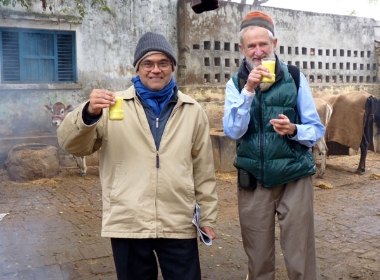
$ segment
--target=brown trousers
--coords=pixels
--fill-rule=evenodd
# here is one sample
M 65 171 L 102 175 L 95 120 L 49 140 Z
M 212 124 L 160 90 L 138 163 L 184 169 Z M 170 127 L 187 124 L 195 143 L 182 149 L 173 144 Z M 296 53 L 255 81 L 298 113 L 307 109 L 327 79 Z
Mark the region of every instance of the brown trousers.
M 269 188 L 263 187 L 260 183 L 254 191 L 238 188 L 238 206 L 241 229 L 244 249 L 248 257 L 248 280 L 271 280 L 275 279 L 275 215 L 277 214 L 280 231 L 280 242 L 286 264 L 288 275 L 291 280 L 316 280 L 316 260 L 314 226 L 314 188 L 310 176 L 283 185 Z

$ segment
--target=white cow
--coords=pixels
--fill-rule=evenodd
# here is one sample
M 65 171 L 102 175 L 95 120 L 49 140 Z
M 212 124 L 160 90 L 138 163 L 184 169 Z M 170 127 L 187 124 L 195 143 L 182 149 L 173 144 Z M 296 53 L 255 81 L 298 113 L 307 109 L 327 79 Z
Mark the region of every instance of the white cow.
M 65 106 L 65 104 L 61 102 L 57 102 L 52 105 L 52 106 L 48 105 L 44 105 L 44 107 L 52 113 L 52 120 L 51 124 L 56 127 L 58 128 L 67 114 L 69 112 L 73 109 L 73 105 L 69 105 Z M 78 167 L 80 170 L 80 176 L 85 177 L 87 172 L 86 159 L 85 157 L 79 157 L 73 156 L 76 162 Z
M 327 102 L 323 100 L 318 98 L 314 98 L 314 102 L 322 123 L 326 128 L 331 117 L 333 110 L 332 106 Z M 319 153 L 321 156 L 321 165 L 319 175 L 318 173 L 317 178 L 322 178 L 325 173 L 326 164 L 326 160 L 328 148 L 325 139 L 325 137 L 323 137 L 317 142 L 316 146 L 318 147 Z

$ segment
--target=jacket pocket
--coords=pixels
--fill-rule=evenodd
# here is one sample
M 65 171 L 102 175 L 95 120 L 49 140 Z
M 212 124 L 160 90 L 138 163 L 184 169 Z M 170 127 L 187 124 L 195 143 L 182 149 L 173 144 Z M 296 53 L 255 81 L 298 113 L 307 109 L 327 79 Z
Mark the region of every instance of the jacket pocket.
M 110 200 L 111 204 L 117 202 L 120 190 L 120 177 L 121 163 L 117 163 L 113 172 L 113 176 L 110 194 Z

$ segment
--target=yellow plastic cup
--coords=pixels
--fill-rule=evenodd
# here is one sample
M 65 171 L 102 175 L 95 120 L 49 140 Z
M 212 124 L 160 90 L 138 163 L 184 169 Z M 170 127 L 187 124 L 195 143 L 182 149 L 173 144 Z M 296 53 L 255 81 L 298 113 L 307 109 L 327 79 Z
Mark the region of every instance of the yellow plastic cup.
M 109 119 L 112 120 L 123 120 L 124 116 L 123 105 L 123 97 L 119 96 L 118 96 L 116 98 L 116 103 L 113 105 L 109 107 Z
M 275 65 L 276 63 L 275 58 L 263 58 L 261 61 L 263 66 L 267 68 L 272 76 L 271 78 L 263 77 L 262 78 L 262 82 L 265 83 L 274 83 L 275 81 Z

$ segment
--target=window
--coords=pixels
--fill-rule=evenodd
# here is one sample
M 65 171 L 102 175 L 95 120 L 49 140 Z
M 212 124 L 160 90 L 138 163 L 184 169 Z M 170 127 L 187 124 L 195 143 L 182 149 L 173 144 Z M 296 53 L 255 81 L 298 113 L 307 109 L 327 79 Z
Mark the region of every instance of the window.
M 220 50 L 221 48 L 221 46 L 220 41 L 215 41 L 214 44 L 214 49 L 216 50 Z
M 0 36 L 1 74 L 1 81 L 4 83 L 53 83 L 76 82 L 75 32 L 40 30 L 36 30 L 0 28 Z

